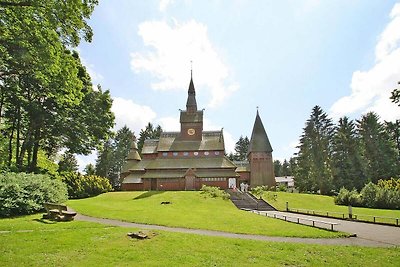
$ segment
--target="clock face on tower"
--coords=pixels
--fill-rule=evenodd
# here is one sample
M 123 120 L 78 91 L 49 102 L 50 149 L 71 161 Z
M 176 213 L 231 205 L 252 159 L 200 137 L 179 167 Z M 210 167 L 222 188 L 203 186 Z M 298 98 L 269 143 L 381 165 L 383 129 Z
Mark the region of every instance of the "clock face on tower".
M 194 135 L 195 133 L 195 129 L 191 128 L 187 130 L 188 135 Z

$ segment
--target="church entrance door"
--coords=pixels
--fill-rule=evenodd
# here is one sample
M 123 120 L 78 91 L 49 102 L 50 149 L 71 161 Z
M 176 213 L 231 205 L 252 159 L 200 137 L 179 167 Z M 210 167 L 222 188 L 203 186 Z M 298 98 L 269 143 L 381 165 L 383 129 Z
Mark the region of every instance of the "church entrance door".
M 236 188 L 236 178 L 229 178 L 228 181 L 228 187 L 232 189 L 232 188 Z
M 185 190 L 195 190 L 195 176 L 189 176 L 189 175 L 185 177 Z
M 151 179 L 151 191 L 157 190 L 157 179 Z

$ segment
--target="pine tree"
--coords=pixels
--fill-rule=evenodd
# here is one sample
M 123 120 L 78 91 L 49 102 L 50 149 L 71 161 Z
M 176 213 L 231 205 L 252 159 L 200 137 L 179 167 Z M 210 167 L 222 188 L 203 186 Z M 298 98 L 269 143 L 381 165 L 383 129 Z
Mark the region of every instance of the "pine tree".
M 161 126 L 159 125 L 156 127 L 154 127 L 152 123 L 149 122 L 146 126 L 144 130 L 143 128 L 140 132 L 138 142 L 137 144 L 139 153 L 141 154 L 144 143 L 145 140 L 150 139 L 157 139 L 160 137 L 162 130 Z
M 276 177 L 278 177 L 282 176 L 282 165 L 280 161 L 278 160 L 274 160 L 274 173 Z
M 77 160 L 74 155 L 68 151 L 64 153 L 61 160 L 59 161 L 58 166 L 58 171 L 59 173 L 64 172 L 77 172 L 78 170 L 78 165 Z
M 376 183 L 380 179 L 387 179 L 397 175 L 398 167 L 398 161 L 395 145 L 390 139 L 390 137 L 383 126 L 379 121 L 379 117 L 375 112 L 370 112 L 365 115 L 363 115 L 361 119 L 357 121 L 358 131 L 360 136 L 363 155 L 367 165 L 366 168 L 367 178 Z
M 333 138 L 333 156 L 332 154 L 333 168 L 334 186 L 338 191 L 342 186 L 350 190 L 356 187 L 359 191 L 363 187 L 366 181 L 366 178 L 363 165 L 363 160 L 361 155 L 360 144 L 358 139 L 354 122 L 346 117 L 340 118 L 338 125 L 335 128 L 335 132 Z
M 243 161 L 247 159 L 247 156 L 249 144 L 250 143 L 248 138 L 246 135 L 243 139 L 243 136 L 240 136 L 239 140 L 236 142 L 235 147 L 235 151 L 234 156 L 235 160 L 239 161 Z
M 333 127 L 331 119 L 328 118 L 326 113 L 318 106 L 314 106 L 310 117 L 307 121 L 300 140 L 299 151 L 297 158 L 296 179 L 296 183 L 301 191 L 318 191 L 322 194 L 327 194 L 331 191 L 332 187 L 331 153 L 331 142 L 333 131 Z

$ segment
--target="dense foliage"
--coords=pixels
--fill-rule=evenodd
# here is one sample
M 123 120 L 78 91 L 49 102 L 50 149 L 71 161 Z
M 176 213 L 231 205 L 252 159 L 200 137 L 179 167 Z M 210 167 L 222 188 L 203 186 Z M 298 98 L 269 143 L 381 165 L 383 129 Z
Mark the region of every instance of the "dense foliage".
M 296 187 L 302 192 L 318 192 L 322 194 L 334 194 L 342 187 L 348 189 L 341 195 L 354 201 L 351 195 L 356 191 L 347 191 L 354 189 L 361 190 L 365 184 L 371 181 L 375 183 L 380 179 L 389 179 L 400 175 L 399 146 L 399 131 L 397 122 L 392 123 L 388 122 L 380 123 L 378 115 L 372 112 L 367 113 L 355 122 L 346 117 L 341 118 L 335 126 L 327 115 L 319 106 L 313 108 L 310 118 L 307 121 L 300 140 L 299 151 L 293 163 Z
M 114 137 L 109 138 L 104 144 L 102 148 L 98 152 L 98 156 L 96 162 L 95 171 L 96 175 L 108 178 L 114 189 L 120 189 L 120 175 L 123 165 L 130 150 L 131 144 L 136 138 L 131 130 L 126 126 L 125 126 L 118 130 Z
M 62 177 L 62 181 L 67 185 L 68 193 L 69 198 L 74 198 L 72 199 L 80 198 L 84 198 L 94 196 L 107 192 L 112 191 L 112 187 L 107 178 L 100 177 L 95 175 L 82 175 L 78 173 L 72 172 L 61 173 Z
M 30 214 L 37 212 L 43 209 L 43 203 L 47 202 L 56 203 L 64 203 L 67 199 L 67 189 L 64 183 L 57 179 L 53 179 L 46 175 L 19 173 L 0 173 L 0 216 L 5 217 L 17 215 Z
M 375 208 L 400 209 L 400 179 L 392 179 L 388 180 L 379 180 L 377 184 L 371 182 L 365 185 L 359 194 L 355 189 L 351 191 L 344 188 L 341 189 L 339 193 L 335 198 L 335 203 L 339 205 L 348 205 L 364 207 Z
M 103 92 L 100 87 L 95 91 L 92 86 L 91 80 L 77 53 L 74 49 L 80 42 L 81 38 L 90 41 L 92 37 L 92 31 L 87 22 L 97 4 L 96 0 L 80 0 L 56 1 L 52 0 L 34 1 L 10 1 L 0 1 L 0 112 L 1 132 L 7 139 L 7 155 L 3 166 L 21 171 L 38 172 L 38 159 L 39 151 L 44 151 L 49 156 L 53 155 L 62 148 L 66 148 L 72 153 L 87 154 L 98 145 L 100 141 L 107 138 L 114 119 L 111 109 L 112 100 L 108 91 Z
M 149 122 L 146 126 L 144 130 L 143 128 L 140 132 L 138 142 L 137 144 L 139 153 L 141 154 L 142 152 L 142 150 L 145 140 L 152 139 L 158 139 L 160 136 L 162 131 L 162 127 L 159 125 L 155 126 L 151 123 Z
M 225 200 L 228 200 L 230 197 L 230 195 L 218 187 L 209 186 L 203 185 L 200 190 L 201 190 L 201 194 L 202 194 L 206 197 L 217 198 L 221 198 Z
M 229 159 L 233 161 L 243 161 L 247 160 L 247 156 L 249 145 L 250 142 L 248 137 L 246 135 L 245 137 L 241 136 L 240 136 L 238 141 L 235 144 L 235 149 L 234 147 L 235 152 L 233 153 L 231 152 L 228 156 Z

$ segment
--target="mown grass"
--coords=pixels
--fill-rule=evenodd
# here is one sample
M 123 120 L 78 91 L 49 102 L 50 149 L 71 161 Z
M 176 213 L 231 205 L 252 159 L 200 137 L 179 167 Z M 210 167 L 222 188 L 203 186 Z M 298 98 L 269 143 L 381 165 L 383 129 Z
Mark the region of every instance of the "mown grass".
M 303 209 L 319 211 L 325 212 L 334 212 L 343 213 L 348 217 L 348 207 L 344 206 L 336 205 L 334 202 L 334 198 L 330 196 L 326 196 L 311 194 L 306 194 L 282 192 L 268 192 L 263 195 L 263 198 L 266 200 L 276 208 L 280 210 L 286 210 L 286 202 L 289 202 L 289 209 Z M 374 216 L 391 217 L 396 218 L 400 218 L 400 210 L 395 210 L 375 209 L 367 208 L 353 207 L 352 210 L 353 214 L 356 214 L 359 219 L 372 221 Z M 381 222 L 385 222 L 396 223 L 393 219 L 380 218 L 376 218 L 377 221 Z M 276 200 L 275 202 L 271 196 L 272 194 L 276 194 Z M 332 213 L 330 214 L 341 218 L 342 215 Z
M 83 214 L 103 218 L 108 218 L 140 223 L 162 225 L 176 227 L 216 230 L 228 232 L 274 236 L 310 237 L 317 238 L 323 237 L 326 238 L 336 237 L 345 235 L 344 233 L 332 232 L 303 225 L 299 225 L 261 216 L 244 211 L 239 210 L 228 200 L 223 200 L 220 198 L 205 198 L 200 192 L 170 191 L 162 192 L 116 192 L 103 194 L 93 198 L 68 201 L 68 205 Z M 164 201 L 168 201 L 172 204 L 164 205 L 160 204 Z
M 126 234 L 137 229 L 114 227 L 105 227 L 99 224 L 84 222 L 50 223 L 40 220 L 41 215 L 34 215 L 11 219 L 0 219 L 0 231 L 12 231 L 10 232 L 0 232 L 0 260 L 1 266 L 285 266 L 397 266 L 400 261 L 400 248 L 373 248 L 349 246 L 327 246 L 257 241 L 225 238 L 157 231 L 152 239 L 144 240 L 137 240 L 129 238 Z

